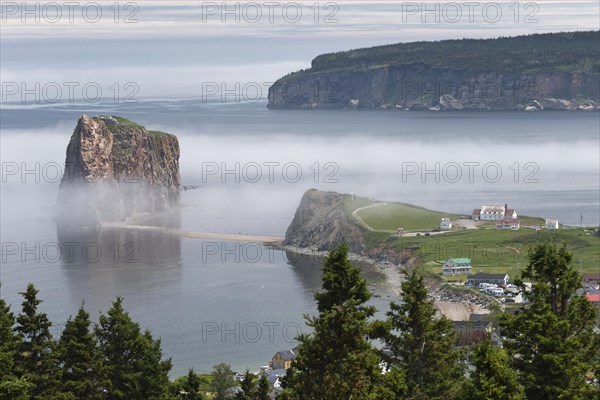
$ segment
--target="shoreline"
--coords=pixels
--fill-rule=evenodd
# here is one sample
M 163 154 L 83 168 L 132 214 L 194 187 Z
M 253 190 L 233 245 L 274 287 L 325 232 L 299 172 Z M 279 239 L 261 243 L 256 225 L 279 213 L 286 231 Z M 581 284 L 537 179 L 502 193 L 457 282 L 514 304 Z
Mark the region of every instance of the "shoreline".
M 187 238 L 203 240 L 215 240 L 241 242 L 252 242 L 265 244 L 272 243 L 276 243 L 283 240 L 283 237 L 270 236 L 252 235 L 238 233 L 238 234 L 211 232 L 194 231 L 181 229 L 164 227 L 145 225 L 135 225 L 123 223 L 107 223 L 100 225 L 100 228 L 132 229 L 137 230 L 150 231 Z
M 314 248 L 304 248 L 282 244 L 284 237 L 253 235 L 194 231 L 163 227 L 143 225 L 132 225 L 124 223 L 109 223 L 101 225 L 101 228 L 126 229 L 131 229 L 155 232 L 187 238 L 202 240 L 215 240 L 239 242 L 245 243 L 252 242 L 283 251 L 287 251 L 297 254 L 322 258 L 326 257 L 330 253 L 326 251 L 320 251 Z M 462 293 L 445 288 L 443 283 L 436 282 L 432 285 L 428 285 L 428 292 L 440 314 L 454 321 L 468 320 L 471 313 L 490 313 L 486 302 L 476 293 Z M 391 292 L 391 297 L 401 300 L 401 287 L 405 276 L 401 269 L 403 267 L 388 261 L 377 260 L 363 255 L 349 252 L 348 256 L 351 261 L 367 264 L 372 267 L 374 271 L 382 274 L 385 278 L 385 284 Z M 383 295 L 375 289 L 373 295 Z
M 435 306 L 440 314 L 454 321 L 464 321 L 469 319 L 470 314 L 475 313 L 491 313 L 486 303 L 478 293 L 462 293 L 445 288 L 443 283 L 436 282 L 433 286 L 427 286 L 429 296 L 433 298 Z M 405 276 L 401 270 L 402 266 L 386 261 L 377 260 L 361 255 L 354 253 L 349 253 L 349 259 L 352 261 L 358 261 L 371 265 L 375 271 L 382 273 L 385 277 L 386 283 L 393 292 L 393 296 L 401 301 L 401 286 Z M 329 251 L 320 251 L 313 248 L 303 248 L 275 243 L 270 245 L 275 248 L 285 251 L 293 252 L 297 254 L 317 256 L 318 257 L 326 257 Z

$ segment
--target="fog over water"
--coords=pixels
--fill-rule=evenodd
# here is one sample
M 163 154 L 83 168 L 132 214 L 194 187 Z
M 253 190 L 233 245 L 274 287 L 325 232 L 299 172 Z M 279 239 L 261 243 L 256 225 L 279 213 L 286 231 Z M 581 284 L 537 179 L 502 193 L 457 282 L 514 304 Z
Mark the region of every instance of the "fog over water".
M 291 339 L 304 325 L 301 315 L 314 312 L 312 293 L 320 287 L 319 261 L 276 251 L 255 243 L 211 242 L 131 230 L 92 230 L 69 236 L 58 232 L 54 216 L 59 180 L 68 141 L 81 113 L 125 116 L 151 129 L 175 133 L 180 140 L 182 184 L 199 186 L 198 190 L 182 191 L 182 207 L 173 224 L 189 230 L 283 236 L 303 193 L 310 188 L 348 193 L 384 200 L 406 202 L 442 211 L 465 214 L 484 204 L 508 204 L 522 215 L 558 218 L 561 223 L 578 225 L 582 214 L 586 225 L 599 225 L 599 113 L 427 113 L 384 111 L 268 111 L 263 103 L 205 103 L 198 99 L 174 100 L 141 101 L 138 105 L 72 105 L 10 107 L 2 111 L 1 155 L 3 164 L 1 202 L 3 259 L 1 268 L 2 296 L 17 309 L 21 301 L 18 295 L 31 280 L 41 289 L 42 309 L 59 325 L 75 312 L 83 300 L 95 319 L 119 295 L 134 318 L 162 339 L 165 354 L 174 358 L 173 377 L 184 373 L 189 366 L 204 372 L 217 362 L 230 362 L 235 369 L 256 368 L 267 363 L 275 351 L 295 345 Z M 376 272 L 365 271 L 381 295 L 372 301 L 382 310 L 392 298 Z M 71 250 L 58 257 L 56 242 L 74 242 Z

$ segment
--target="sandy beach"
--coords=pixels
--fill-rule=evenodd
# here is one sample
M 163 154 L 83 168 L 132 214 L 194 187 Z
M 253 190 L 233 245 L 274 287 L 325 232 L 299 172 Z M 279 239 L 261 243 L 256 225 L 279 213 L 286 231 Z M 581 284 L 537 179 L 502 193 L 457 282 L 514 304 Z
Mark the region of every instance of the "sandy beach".
M 489 313 L 489 310 L 488 310 L 482 306 L 477 304 L 439 301 L 435 301 L 434 304 L 439 311 L 441 315 L 443 315 L 449 319 L 455 321 L 465 321 L 469 320 L 469 316 L 474 313 L 483 314 Z
M 178 236 L 188 238 L 204 240 L 213 240 L 262 243 L 264 244 L 271 243 L 281 243 L 283 237 L 268 236 L 237 234 L 221 233 L 194 231 L 171 228 L 153 226 L 139 225 L 132 225 L 124 223 L 107 223 L 102 225 L 103 228 L 112 228 L 138 230 L 149 231 Z

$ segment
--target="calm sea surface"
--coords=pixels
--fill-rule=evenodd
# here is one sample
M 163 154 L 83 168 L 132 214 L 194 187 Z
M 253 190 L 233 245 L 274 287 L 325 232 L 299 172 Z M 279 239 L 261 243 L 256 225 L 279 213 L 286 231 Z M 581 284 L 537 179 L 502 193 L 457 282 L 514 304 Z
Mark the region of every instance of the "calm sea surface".
M 177 133 L 181 147 L 182 183 L 200 188 L 182 192 L 182 211 L 171 223 L 184 229 L 283 236 L 303 193 L 310 188 L 343 192 L 389 201 L 401 201 L 443 211 L 466 214 L 484 204 L 508 204 L 520 214 L 559 219 L 565 225 L 599 225 L 600 213 L 600 118 L 598 113 L 420 113 L 385 111 L 268 111 L 263 103 L 239 104 L 208 104 L 198 100 L 153 99 L 134 104 L 79 104 L 20 107 L 3 106 L 1 122 L 2 187 L 1 194 L 2 243 L 1 294 L 18 311 L 21 300 L 18 294 L 31 281 L 41 290 L 42 308 L 57 324 L 55 333 L 83 302 L 95 318 L 117 296 L 122 296 L 133 318 L 162 338 L 164 354 L 173 358 L 173 376 L 184 374 L 189 366 L 203 372 L 220 362 L 228 362 L 237 370 L 265 365 L 277 350 L 294 347 L 293 337 L 306 329 L 301 315 L 314 312 L 313 292 L 320 288 L 320 260 L 275 251 L 258 244 L 192 240 L 141 231 L 119 230 L 88 231 L 69 236 L 57 231 L 54 213 L 59 179 L 69 138 L 81 113 L 126 116 L 151 129 Z M 365 275 L 380 294 L 372 302 L 383 311 L 392 296 L 378 274 L 366 268 Z M 72 244 L 59 258 L 57 242 Z

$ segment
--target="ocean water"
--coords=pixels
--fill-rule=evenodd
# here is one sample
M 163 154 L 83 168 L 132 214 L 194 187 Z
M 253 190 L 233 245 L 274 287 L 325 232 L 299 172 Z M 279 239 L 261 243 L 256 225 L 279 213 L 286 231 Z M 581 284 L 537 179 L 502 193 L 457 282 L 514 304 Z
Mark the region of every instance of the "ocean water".
M 182 210 L 171 223 L 189 230 L 283 236 L 303 193 L 312 187 L 390 201 L 401 201 L 447 212 L 467 214 L 484 204 L 508 204 L 520 214 L 552 218 L 569 225 L 599 225 L 600 213 L 600 117 L 599 113 L 422 113 L 387 111 L 269 111 L 263 103 L 206 103 L 199 99 L 152 99 L 133 104 L 64 104 L 3 107 L 0 125 L 2 166 L 1 215 L 2 262 L 0 272 L 2 296 L 18 311 L 21 300 L 18 294 L 31 281 L 41 290 L 42 308 L 57 324 L 55 334 L 83 302 L 94 318 L 117 296 L 122 296 L 131 316 L 162 339 L 164 354 L 173 358 L 173 376 L 184 374 L 189 366 L 203 372 L 220 362 L 228 362 L 237 370 L 265 365 L 276 351 L 295 346 L 294 336 L 306 329 L 302 314 L 314 312 L 313 292 L 320 287 L 320 259 L 302 257 L 251 243 L 194 240 L 135 230 L 86 231 L 71 236 L 57 231 L 54 215 L 59 179 L 69 138 L 80 114 L 125 116 L 151 129 L 177 134 L 180 140 L 182 182 L 199 188 L 182 192 Z M 379 294 L 372 301 L 383 312 L 393 295 L 379 274 L 365 267 L 365 274 Z M 63 243 L 63 257 L 59 257 L 58 243 Z

